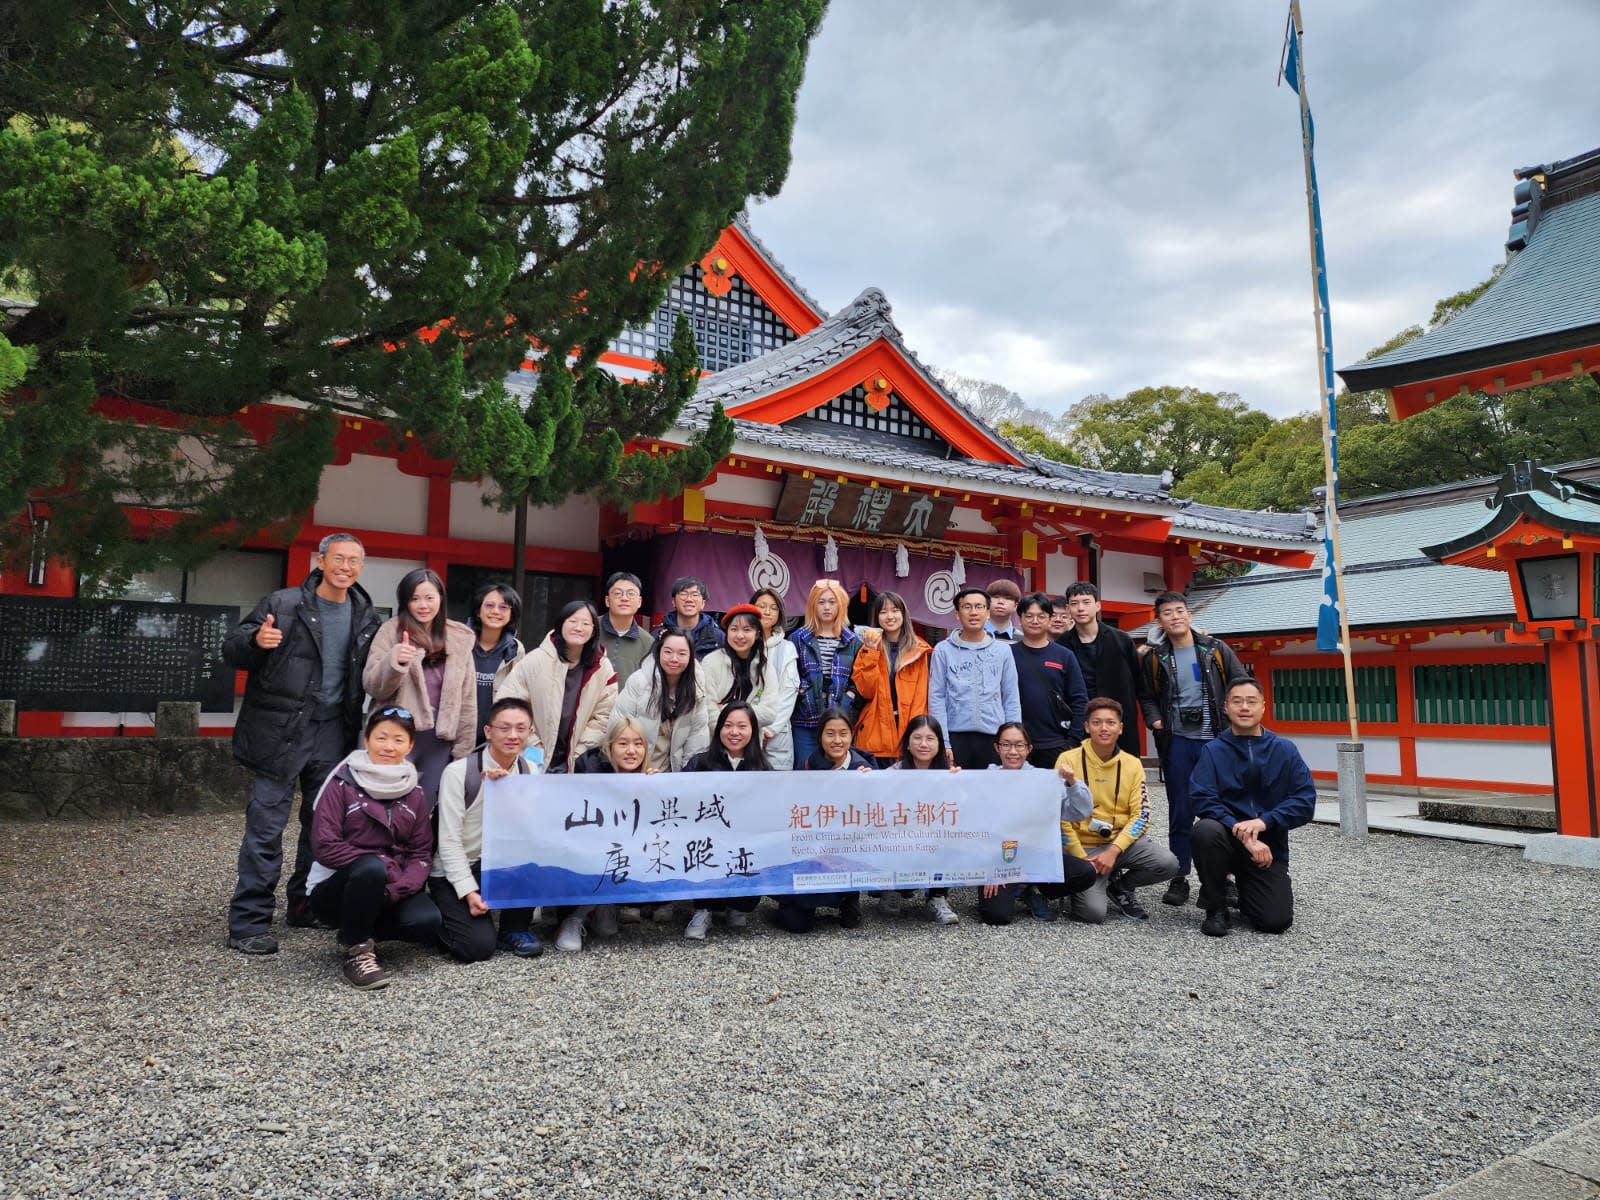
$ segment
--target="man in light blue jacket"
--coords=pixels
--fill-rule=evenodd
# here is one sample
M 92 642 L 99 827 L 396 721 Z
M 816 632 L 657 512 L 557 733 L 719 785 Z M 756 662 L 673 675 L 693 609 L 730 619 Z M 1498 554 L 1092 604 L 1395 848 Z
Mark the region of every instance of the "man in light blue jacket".
M 1015 662 L 1010 646 L 998 641 L 984 629 L 989 615 L 989 597 L 983 589 L 968 586 L 957 593 L 954 606 L 961 625 L 956 633 L 936 646 L 930 660 L 929 712 L 945 732 L 957 766 L 982 769 L 998 761 L 993 744 L 1001 724 L 1022 720 Z

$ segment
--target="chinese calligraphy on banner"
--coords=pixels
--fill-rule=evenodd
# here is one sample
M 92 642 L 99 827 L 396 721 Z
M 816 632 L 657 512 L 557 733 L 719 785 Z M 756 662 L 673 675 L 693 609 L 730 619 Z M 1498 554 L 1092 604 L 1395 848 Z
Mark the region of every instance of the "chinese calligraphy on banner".
M 786 477 L 774 518 L 779 522 L 842 529 L 912 539 L 939 539 L 944 536 L 953 511 L 953 501 L 885 487 L 874 488 L 818 477 L 807 479 L 792 474 Z
M 491 908 L 598 903 L 635 903 L 728 896 L 1061 881 L 1060 783 L 1052 771 L 994 772 L 836 773 L 822 789 L 810 773 L 513 776 L 491 782 L 484 795 L 482 894 Z

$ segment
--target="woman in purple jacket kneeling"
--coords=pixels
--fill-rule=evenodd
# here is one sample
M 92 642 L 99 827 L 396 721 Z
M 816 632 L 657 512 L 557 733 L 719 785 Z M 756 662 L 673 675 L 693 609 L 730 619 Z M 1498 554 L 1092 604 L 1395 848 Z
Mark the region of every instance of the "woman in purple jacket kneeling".
M 337 928 L 344 980 L 362 990 L 386 986 L 389 978 L 377 962 L 374 938 L 379 935 L 430 944 L 436 940 L 441 920 L 439 910 L 424 889 L 431 866 L 432 835 L 428 802 L 419 784 L 416 767 L 406 759 L 415 739 L 413 714 L 402 707 L 375 708 L 367 718 L 363 747 L 346 757 L 332 772 L 315 799 L 311 838 L 314 860 L 308 880 L 308 894 L 314 915 Z

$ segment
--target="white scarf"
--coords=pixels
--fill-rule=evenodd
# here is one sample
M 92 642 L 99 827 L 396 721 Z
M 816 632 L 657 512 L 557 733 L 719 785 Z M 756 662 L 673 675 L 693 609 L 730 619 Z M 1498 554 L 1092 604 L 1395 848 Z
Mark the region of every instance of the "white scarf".
M 376 800 L 389 801 L 403 799 L 418 787 L 418 777 L 415 765 L 408 760 L 395 764 L 382 764 L 375 762 L 363 747 L 351 753 L 335 767 L 319 790 L 313 806 L 319 801 L 328 784 L 341 769 L 348 766 L 350 775 L 361 789 Z

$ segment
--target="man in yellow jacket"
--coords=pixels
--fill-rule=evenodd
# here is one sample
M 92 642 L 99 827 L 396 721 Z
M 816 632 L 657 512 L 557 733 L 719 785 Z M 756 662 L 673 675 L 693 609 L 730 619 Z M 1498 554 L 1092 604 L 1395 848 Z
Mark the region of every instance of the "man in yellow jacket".
M 1118 747 L 1125 717 L 1120 701 L 1103 696 L 1090 699 L 1086 707 L 1087 740 L 1078 748 L 1064 752 L 1060 760 L 1067 763 L 1092 800 L 1092 810 L 1086 819 L 1061 825 L 1067 853 L 1088 860 L 1099 877 L 1094 886 L 1071 897 L 1071 917 L 1087 923 L 1103 924 L 1109 902 L 1130 918 L 1145 920 L 1149 915 L 1137 901 L 1135 888 L 1170 880 L 1178 873 L 1178 862 L 1172 852 L 1146 836 L 1151 823 L 1144 767 L 1139 759 Z

